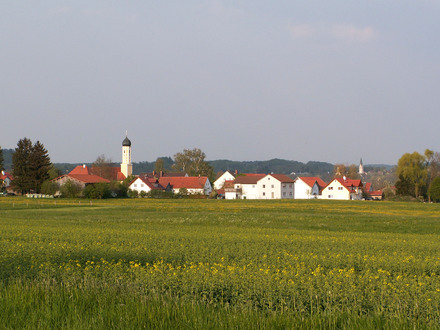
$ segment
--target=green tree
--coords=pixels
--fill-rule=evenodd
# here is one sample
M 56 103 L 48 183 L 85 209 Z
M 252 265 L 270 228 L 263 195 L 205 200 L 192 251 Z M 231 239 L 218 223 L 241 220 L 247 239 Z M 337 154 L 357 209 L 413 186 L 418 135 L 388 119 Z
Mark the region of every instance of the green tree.
M 43 182 L 50 178 L 49 171 L 51 170 L 52 166 L 48 153 L 43 144 L 38 140 L 33 146 L 31 140 L 27 138 L 24 138 L 18 141 L 15 151 L 12 157 L 13 167 L 14 184 L 22 194 L 32 191 L 40 193 Z
M 438 175 L 431 183 L 428 192 L 430 200 L 434 202 L 440 202 L 440 178 Z
M 397 193 L 401 195 L 408 192 L 413 196 L 417 198 L 422 197 L 423 190 L 426 186 L 427 176 L 427 171 L 426 158 L 422 155 L 417 152 L 413 152 L 412 154 L 406 153 L 399 159 L 397 169 L 398 180 L 396 183 Z M 399 189 L 400 183 L 405 183 L 402 185 L 406 187 L 406 190 Z
M 212 181 L 213 175 L 213 167 L 205 160 L 206 156 L 204 152 L 198 148 L 191 149 L 193 150 L 185 149 L 181 152 L 174 155 L 174 162 L 173 169 L 184 172 L 191 176 L 208 176 Z
M 32 146 L 31 160 L 31 164 L 33 179 L 34 184 L 33 189 L 35 192 L 40 193 L 41 191 L 41 187 L 44 181 L 48 180 L 50 177 L 49 173 L 53 167 L 49 157 L 48 152 L 40 141 L 38 141 Z
M 13 167 L 12 173 L 14 177 L 14 185 L 22 194 L 30 192 L 33 188 L 35 186 L 33 176 L 33 167 L 31 162 L 32 156 L 33 148 L 31 140 L 27 138 L 23 138 L 18 141 L 17 146 L 14 153 L 12 157 Z
M 155 163 L 155 172 L 157 173 L 161 173 L 159 172 L 164 171 L 164 163 L 163 159 L 159 158 L 158 157 Z

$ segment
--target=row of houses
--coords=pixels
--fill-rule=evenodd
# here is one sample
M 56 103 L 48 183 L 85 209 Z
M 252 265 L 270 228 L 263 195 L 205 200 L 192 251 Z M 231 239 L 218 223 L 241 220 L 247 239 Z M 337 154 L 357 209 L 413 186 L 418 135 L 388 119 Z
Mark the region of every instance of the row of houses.
M 365 192 L 374 199 L 382 199 L 382 191 L 373 191 L 371 183 L 364 184 L 361 180 L 350 179 L 345 177 L 341 178 L 336 178 L 327 183 L 318 177 L 298 177 L 294 179 L 282 174 L 244 174 L 232 173 L 228 171 L 220 174 L 214 183 L 214 188 L 218 194 L 226 199 L 323 199 L 346 200 L 362 200 Z
M 149 193 L 153 190 L 170 191 L 177 193 L 184 191 L 189 194 L 194 194 L 209 195 L 212 191 L 212 187 L 209 179 L 205 176 L 190 177 L 183 173 L 176 173 L 152 172 L 150 173 L 143 173 L 133 178 L 128 184 L 129 189 L 133 191 Z M 69 180 L 84 189 L 88 184 L 109 183 L 109 179 L 103 178 L 100 174 L 100 169 L 94 167 L 90 168 L 85 165 L 81 165 L 74 168 L 72 171 L 53 180 L 61 186 Z M 111 181 L 122 181 L 126 179 L 125 175 L 119 171 L 119 167 L 113 167 L 105 169 Z

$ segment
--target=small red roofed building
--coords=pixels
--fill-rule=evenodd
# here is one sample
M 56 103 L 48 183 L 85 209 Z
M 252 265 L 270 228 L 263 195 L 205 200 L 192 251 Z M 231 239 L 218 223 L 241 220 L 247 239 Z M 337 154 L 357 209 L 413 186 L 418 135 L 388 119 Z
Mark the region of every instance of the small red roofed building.
M 139 193 L 143 192 L 148 193 L 153 190 L 159 190 L 164 191 L 168 190 L 166 185 L 165 187 L 160 184 L 158 179 L 154 177 L 142 176 L 140 176 L 131 181 L 129 185 L 129 189 L 133 191 L 137 191 Z
M 2 170 L 0 174 L 0 176 L 1 186 L 5 188 L 10 186 L 12 185 L 13 177 L 11 174 L 3 170 Z
M 347 200 L 361 200 L 363 191 L 363 185 L 361 180 L 355 180 L 344 177 L 342 178 L 335 178 L 321 191 L 322 199 Z
M 323 180 L 318 177 L 296 177 L 294 185 L 294 199 L 316 199 L 321 198 L 321 191 L 327 184 Z
M 209 195 L 212 191 L 212 187 L 207 176 L 194 176 L 172 177 L 163 176 L 158 179 L 159 184 L 165 187 L 169 186 L 175 194 L 179 193 L 182 189 L 186 189 L 189 194 L 194 194 Z

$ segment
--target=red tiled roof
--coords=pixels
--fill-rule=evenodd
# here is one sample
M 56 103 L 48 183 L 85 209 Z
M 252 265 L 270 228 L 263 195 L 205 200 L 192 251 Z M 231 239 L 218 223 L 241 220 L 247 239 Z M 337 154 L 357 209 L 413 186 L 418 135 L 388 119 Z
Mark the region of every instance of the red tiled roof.
M 208 179 L 205 175 L 200 177 L 163 177 L 159 178 L 159 182 L 162 186 L 166 187 L 168 184 L 174 189 L 186 188 L 189 189 L 203 189 L 205 184 Z
M 370 191 L 371 187 L 372 187 L 372 183 L 368 182 L 365 184 L 365 191 L 368 191 L 366 192 Z
M 165 188 L 159 183 L 158 179 L 154 178 L 144 177 L 139 177 L 141 176 L 138 177 L 131 181 L 129 185 L 130 185 L 138 179 L 139 179 L 151 189 L 154 190 L 164 190 Z
M 91 174 L 89 168 L 85 165 L 79 165 L 75 167 L 69 174 L 82 175 L 89 175 Z
M 110 181 L 99 176 L 91 174 L 92 175 L 84 174 L 74 174 L 69 173 L 67 176 L 82 182 L 87 184 L 88 183 L 97 183 L 106 182 L 106 183 L 110 182 Z
M 287 176 L 288 175 L 280 174 L 269 174 L 273 177 L 279 181 L 283 183 L 294 183 L 294 180 Z
M 316 181 L 318 184 L 319 188 L 322 188 L 326 186 L 327 185 L 321 178 L 317 177 L 298 177 L 298 179 L 300 179 L 309 186 L 312 188 Z
M 237 176 L 235 180 L 235 183 L 242 184 L 255 184 L 262 178 L 266 176 L 266 174 L 247 174 L 244 176 Z
M 362 187 L 363 185 L 361 180 L 357 179 L 353 180 L 353 179 L 346 178 L 345 180 L 342 178 L 336 178 L 336 180 L 344 186 L 348 188 L 349 186 L 351 189 L 352 185 L 354 187 Z
M 378 190 L 377 191 L 373 191 L 369 192 L 369 195 L 373 197 L 374 196 L 382 196 L 383 192 L 384 191 Z

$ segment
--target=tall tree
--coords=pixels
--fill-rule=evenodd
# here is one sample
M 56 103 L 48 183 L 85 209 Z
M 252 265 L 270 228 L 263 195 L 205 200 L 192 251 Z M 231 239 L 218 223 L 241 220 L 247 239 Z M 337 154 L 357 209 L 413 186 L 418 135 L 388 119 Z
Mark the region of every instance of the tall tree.
M 195 176 L 199 175 L 204 176 L 208 176 L 211 180 L 213 176 L 213 169 L 211 165 L 205 160 L 206 156 L 204 152 L 198 148 L 191 149 L 193 150 L 185 149 L 184 148 L 183 152 L 175 154 L 174 157 L 175 164 L 173 166 L 174 169 L 184 172 L 191 176 Z
M 93 174 L 100 176 L 111 181 L 112 180 L 111 167 L 112 163 L 111 159 L 107 159 L 103 153 L 102 155 L 98 156 L 94 163 L 92 165 L 92 170 Z
M 31 191 L 34 185 L 33 174 L 33 170 L 31 162 L 32 150 L 33 149 L 31 140 L 27 138 L 22 138 L 24 139 L 19 140 L 15 149 L 15 151 L 12 157 L 13 167 L 13 174 L 14 178 L 13 182 L 15 187 L 23 194 Z
M 12 158 L 13 166 L 14 186 L 23 194 L 32 191 L 40 193 L 43 182 L 49 179 L 49 172 L 52 166 L 48 153 L 43 144 L 38 140 L 33 146 L 31 140 L 27 138 L 19 140 Z
M 157 173 L 161 173 L 159 172 L 164 171 L 164 162 L 162 158 L 157 158 L 156 162 L 155 163 L 155 172 Z
M 41 192 L 41 188 L 44 181 L 48 180 L 50 177 L 49 173 L 52 167 L 52 164 L 49 157 L 48 152 L 44 146 L 39 140 L 32 146 L 31 162 L 34 184 L 33 190 L 39 193 Z
M 397 174 L 399 178 L 396 184 L 397 189 L 401 183 L 405 187 L 404 191 L 414 191 L 413 196 L 417 198 L 421 196 L 425 187 L 426 189 L 427 175 L 427 167 L 426 158 L 422 155 L 417 152 L 413 152 L 412 154 L 406 153 L 399 159 L 397 169 Z M 402 193 L 398 188 L 398 193 L 402 195 Z

